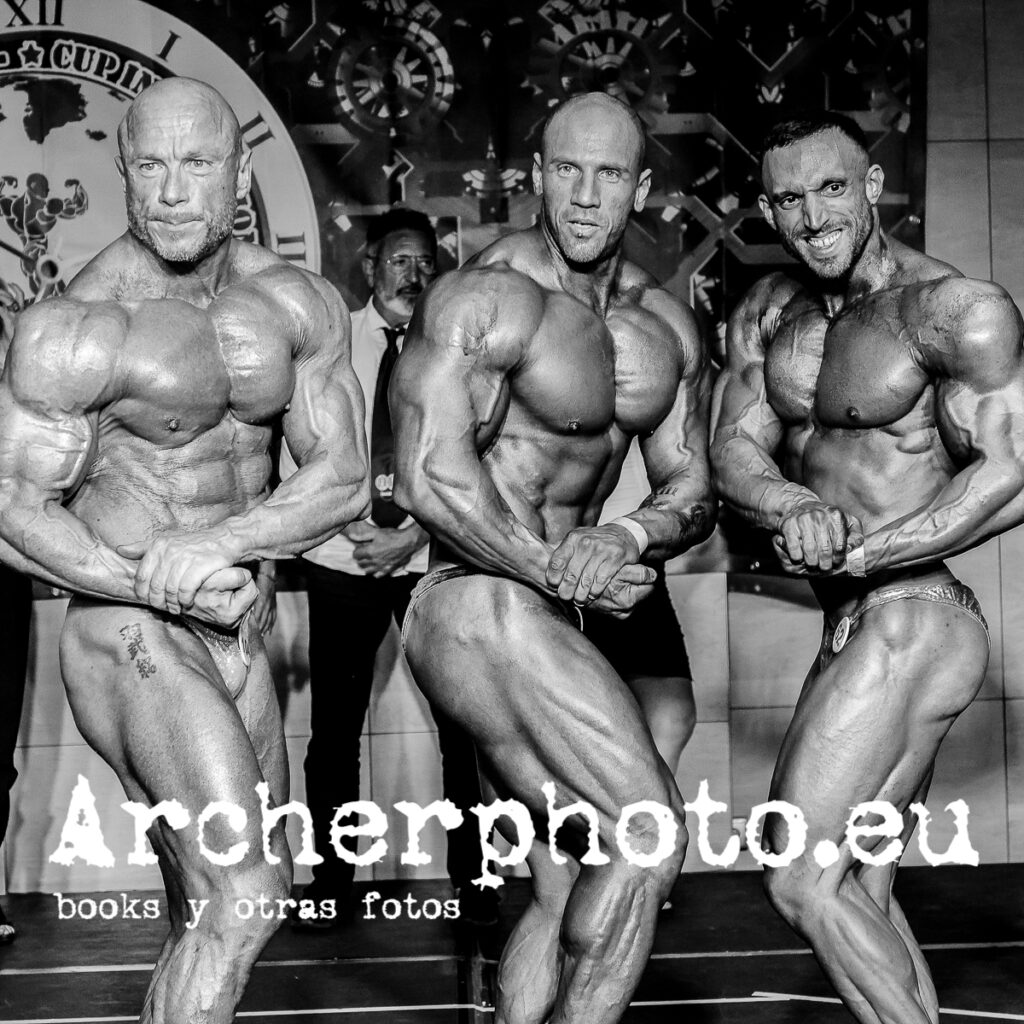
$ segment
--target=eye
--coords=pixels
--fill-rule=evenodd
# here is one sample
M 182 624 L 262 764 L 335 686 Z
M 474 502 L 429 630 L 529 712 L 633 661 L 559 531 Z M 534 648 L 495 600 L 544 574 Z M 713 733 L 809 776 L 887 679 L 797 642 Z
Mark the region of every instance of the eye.
M 560 176 L 565 177 L 571 176 L 575 172 L 576 168 L 572 164 L 566 163 L 561 163 L 556 165 L 556 171 Z
M 777 203 L 778 207 L 785 210 L 794 209 L 798 204 L 798 197 L 794 195 L 785 195 Z
M 203 158 L 191 158 L 189 162 L 193 166 L 201 169 L 209 166 L 209 161 Z
M 138 169 L 143 172 L 152 172 L 158 165 L 153 161 L 144 161 L 137 164 Z
M 845 190 L 845 183 L 841 182 L 829 182 L 823 190 L 824 194 L 828 196 L 836 196 L 842 194 Z
M 621 178 L 621 172 L 612 168 L 604 168 L 599 173 L 601 178 L 606 181 L 613 182 L 618 182 Z

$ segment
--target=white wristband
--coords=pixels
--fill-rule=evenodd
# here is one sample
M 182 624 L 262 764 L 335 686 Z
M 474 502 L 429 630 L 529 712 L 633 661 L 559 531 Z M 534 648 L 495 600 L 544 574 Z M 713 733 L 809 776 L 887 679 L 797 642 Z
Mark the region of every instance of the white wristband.
M 849 548 L 846 553 L 845 566 L 847 574 L 854 577 L 866 577 L 866 568 L 863 543 L 855 547 Z
M 639 555 L 642 555 L 650 543 L 650 538 L 646 530 L 640 523 L 625 516 L 612 519 L 608 525 L 618 525 L 623 527 L 628 530 L 635 540 L 639 549 Z

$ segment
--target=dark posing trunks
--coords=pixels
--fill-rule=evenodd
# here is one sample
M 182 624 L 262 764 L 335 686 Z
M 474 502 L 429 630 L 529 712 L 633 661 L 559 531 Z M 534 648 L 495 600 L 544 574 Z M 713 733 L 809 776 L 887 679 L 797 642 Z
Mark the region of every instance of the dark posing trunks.
M 627 619 L 619 619 L 597 612 L 587 612 L 571 603 L 542 594 L 574 627 L 580 629 L 595 646 L 623 679 L 629 680 L 641 677 L 675 677 L 690 678 L 690 667 L 683 638 L 668 592 L 664 577 L 660 573 L 651 595 L 639 604 Z M 429 571 L 413 590 L 409 604 L 410 610 L 425 593 L 447 580 L 477 575 L 500 576 L 475 566 L 453 566 Z M 409 616 L 407 611 L 402 630 L 403 650 Z

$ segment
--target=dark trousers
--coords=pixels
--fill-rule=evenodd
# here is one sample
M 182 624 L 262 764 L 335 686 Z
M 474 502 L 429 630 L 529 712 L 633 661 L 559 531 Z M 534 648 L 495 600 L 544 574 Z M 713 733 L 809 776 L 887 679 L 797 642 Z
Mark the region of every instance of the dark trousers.
M 5 837 L 10 816 L 10 792 L 17 777 L 14 762 L 14 753 L 16 745 L 25 689 L 32 601 L 31 580 L 0 563 L 0 685 L 0 844 Z
M 330 844 L 330 826 L 338 805 L 360 799 L 360 737 L 372 689 L 375 656 L 393 617 L 400 625 L 408 605 L 411 591 L 421 577 L 416 574 L 379 578 L 349 574 L 306 562 L 310 641 L 309 646 L 311 702 L 310 736 L 304 766 L 307 805 L 313 815 L 315 848 L 325 860 L 312 870 L 317 887 L 339 896 L 350 888 L 355 868 L 339 859 Z M 463 811 L 464 823 L 460 828 L 447 833 L 447 872 L 454 886 L 462 886 L 481 873 L 481 852 L 476 817 L 467 810 L 481 800 L 474 745 L 464 732 L 438 711 L 434 711 L 441 753 L 444 796 Z M 356 840 L 344 839 L 342 844 L 355 851 Z

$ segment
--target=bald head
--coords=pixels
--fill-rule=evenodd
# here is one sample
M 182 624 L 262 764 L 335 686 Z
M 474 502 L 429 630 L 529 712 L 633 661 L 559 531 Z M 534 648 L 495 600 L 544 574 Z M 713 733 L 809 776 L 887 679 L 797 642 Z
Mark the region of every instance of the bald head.
M 535 155 L 532 177 L 535 192 L 542 197 L 542 212 L 546 238 L 567 262 L 583 266 L 591 265 L 616 257 L 631 213 L 642 211 L 650 186 L 650 170 L 643 169 L 644 127 L 632 109 L 604 93 L 590 93 L 572 97 L 554 111 L 543 126 L 542 152 Z
M 163 259 L 175 264 L 193 264 L 229 246 L 238 202 L 247 194 L 250 185 L 251 151 L 242 148 L 239 122 L 223 97 L 208 84 L 187 78 L 169 78 L 153 84 L 133 101 L 118 128 L 119 168 L 125 191 L 129 228 L 136 239 Z
M 624 132 L 627 145 L 633 154 L 632 171 L 637 175 L 641 170 L 645 155 L 645 130 L 642 121 L 632 108 L 604 92 L 591 92 L 572 96 L 556 107 L 548 116 L 542 129 L 542 152 L 545 157 L 549 154 L 556 134 L 567 127 L 582 128 L 592 122 L 611 123 Z
M 128 159 L 135 141 L 141 133 L 152 124 L 165 122 L 170 119 L 189 120 L 204 133 L 223 140 L 226 152 L 238 157 L 242 150 L 242 139 L 237 117 L 222 95 L 207 83 L 185 77 L 173 77 L 159 80 L 144 90 L 133 100 L 118 127 L 118 145 L 121 161 Z

